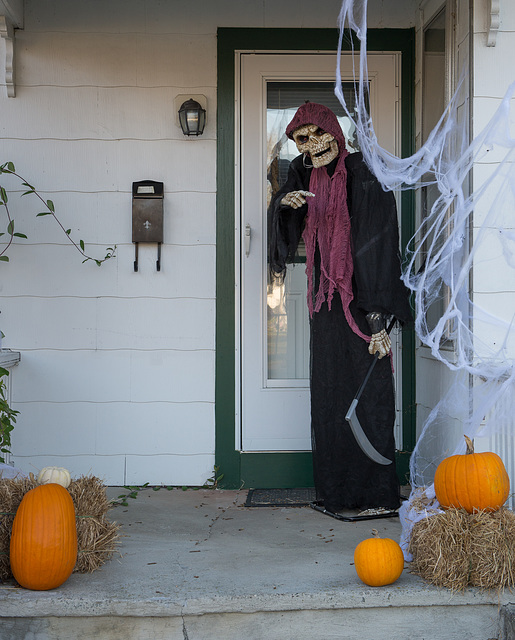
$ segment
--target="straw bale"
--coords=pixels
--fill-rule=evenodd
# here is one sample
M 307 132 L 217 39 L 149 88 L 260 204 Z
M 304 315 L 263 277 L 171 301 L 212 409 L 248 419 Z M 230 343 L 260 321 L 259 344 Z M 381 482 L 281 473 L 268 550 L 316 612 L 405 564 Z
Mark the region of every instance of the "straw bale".
M 119 543 L 119 525 L 109 520 L 107 514 L 112 505 L 107 497 L 105 486 L 100 479 L 94 476 L 82 476 L 72 481 L 68 489 L 74 503 L 76 515 L 78 546 L 78 557 L 74 572 L 87 573 L 98 569 L 113 556 Z M 0 477 L 0 581 L 12 577 L 9 560 L 10 537 L 15 514 L 23 496 L 37 485 L 34 475 L 30 473 L 28 478 L 5 479 Z
M 110 508 L 111 504 L 107 497 L 104 485 L 100 479 L 94 476 L 83 476 L 72 481 L 68 489 L 76 508 L 76 515 L 81 517 L 92 516 L 99 517 L 105 515 Z
M 471 552 L 472 562 L 470 578 L 470 584 L 487 589 L 515 585 L 515 514 L 506 508 L 492 513 L 482 512 L 470 515 L 471 545 Z
M 79 546 L 77 563 L 73 572 L 84 573 L 89 573 L 98 569 L 113 556 L 117 547 L 119 535 L 119 525 L 108 520 L 104 517 L 97 518 L 93 517 L 81 518 L 80 516 L 77 520 L 77 531 Z
M 411 570 L 434 585 L 460 591 L 469 586 L 500 590 L 515 585 L 515 514 L 506 507 L 494 512 L 481 511 L 471 515 L 463 510 L 451 509 L 426 518 L 416 523 L 413 528 L 409 549 L 413 556 Z

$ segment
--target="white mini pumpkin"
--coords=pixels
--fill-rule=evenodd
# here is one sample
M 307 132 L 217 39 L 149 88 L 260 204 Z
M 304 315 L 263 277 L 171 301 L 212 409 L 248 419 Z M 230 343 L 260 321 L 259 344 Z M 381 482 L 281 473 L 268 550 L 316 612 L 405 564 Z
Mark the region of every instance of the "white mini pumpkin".
M 39 473 L 37 477 L 37 483 L 41 485 L 42 484 L 56 483 L 64 487 L 64 488 L 68 488 L 71 482 L 71 477 L 70 473 L 67 469 L 59 467 L 44 467 Z

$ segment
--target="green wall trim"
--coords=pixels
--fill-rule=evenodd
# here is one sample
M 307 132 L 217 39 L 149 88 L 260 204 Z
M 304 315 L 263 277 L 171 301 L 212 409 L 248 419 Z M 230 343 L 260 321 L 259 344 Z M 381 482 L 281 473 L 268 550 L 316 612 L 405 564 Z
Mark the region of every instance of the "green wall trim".
M 284 50 L 337 51 L 338 31 L 334 29 L 295 29 L 219 28 L 218 33 L 217 66 L 217 150 L 216 307 L 215 420 L 216 424 L 215 453 L 216 464 L 224 475 L 221 486 L 225 488 L 255 487 L 270 488 L 312 486 L 311 452 L 263 453 L 241 453 L 235 449 L 236 424 L 235 355 L 235 256 L 234 252 L 235 170 L 234 138 L 235 72 L 235 50 L 279 51 Z M 368 51 L 400 51 L 402 55 L 402 156 L 411 155 L 414 145 L 414 79 L 415 29 L 369 29 L 367 37 Z M 403 426 L 405 449 L 412 448 L 415 440 L 414 351 L 413 331 L 403 330 Z M 413 234 L 414 216 L 404 214 L 401 226 L 401 240 L 404 247 Z M 403 212 L 413 211 L 413 194 L 405 191 L 402 195 Z M 350 49 L 350 36 L 346 33 L 343 43 L 344 50 Z
M 313 486 L 312 456 L 310 452 L 289 452 L 255 453 L 242 452 L 240 456 L 241 470 L 241 478 L 240 487 L 245 489 L 256 488 L 300 488 Z M 397 473 L 402 485 L 406 484 L 409 477 L 409 452 L 396 451 L 396 461 Z
M 311 452 L 278 452 L 276 453 L 242 453 L 240 458 L 241 462 L 241 488 L 292 488 L 313 487 L 312 460 Z

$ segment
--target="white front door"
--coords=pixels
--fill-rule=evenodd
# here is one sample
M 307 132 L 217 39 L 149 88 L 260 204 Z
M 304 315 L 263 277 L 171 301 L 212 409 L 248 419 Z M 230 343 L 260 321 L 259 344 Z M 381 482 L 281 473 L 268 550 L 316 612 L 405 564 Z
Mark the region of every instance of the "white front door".
M 284 283 L 269 282 L 267 264 L 267 205 L 271 195 L 284 182 L 289 161 L 298 154 L 294 144 L 283 136 L 285 128 L 297 109 L 305 100 L 322 103 L 334 110 L 340 121 L 347 140 L 353 140 L 352 128 L 334 94 L 335 53 L 289 54 L 238 53 L 239 71 L 239 114 L 237 137 L 237 156 L 239 160 L 239 203 L 236 218 L 240 241 L 236 255 L 240 257 L 240 312 L 237 350 L 241 389 L 237 410 L 241 417 L 236 440 L 241 451 L 294 451 L 311 450 L 309 383 L 309 324 L 306 300 L 306 274 L 300 249 L 299 261 L 289 267 Z M 369 107 L 380 144 L 395 154 L 399 150 L 400 78 L 400 53 L 369 54 Z M 351 56 L 343 54 L 341 67 L 345 93 L 351 104 L 353 92 Z M 401 431 L 399 419 L 396 432 L 398 446 Z M 394 347 L 394 365 L 398 375 L 397 357 Z

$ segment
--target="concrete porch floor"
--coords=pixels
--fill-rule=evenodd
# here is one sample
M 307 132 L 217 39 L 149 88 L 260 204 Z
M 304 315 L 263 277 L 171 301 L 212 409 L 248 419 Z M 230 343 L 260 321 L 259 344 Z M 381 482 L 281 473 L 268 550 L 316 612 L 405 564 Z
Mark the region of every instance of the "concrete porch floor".
M 247 491 L 141 490 L 137 498 L 110 511 L 110 518 L 122 524 L 120 554 L 93 574 L 75 574 L 60 588 L 45 592 L 26 591 L 9 582 L 0 583 L 0 638 L 11 640 L 81 639 L 216 640 L 328 640 L 333 639 L 366 640 L 448 640 L 510 638 L 500 622 L 504 605 L 515 601 L 515 594 L 483 593 L 473 588 L 457 595 L 431 586 L 410 572 L 408 563 L 399 581 L 387 587 L 371 588 L 359 582 L 353 564 L 354 547 L 376 527 L 382 537 L 400 538 L 399 518 L 350 523 L 338 521 L 307 507 L 244 507 Z M 112 486 L 108 491 L 110 498 L 128 492 Z

